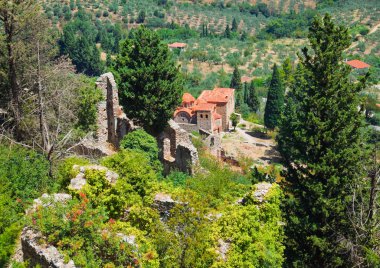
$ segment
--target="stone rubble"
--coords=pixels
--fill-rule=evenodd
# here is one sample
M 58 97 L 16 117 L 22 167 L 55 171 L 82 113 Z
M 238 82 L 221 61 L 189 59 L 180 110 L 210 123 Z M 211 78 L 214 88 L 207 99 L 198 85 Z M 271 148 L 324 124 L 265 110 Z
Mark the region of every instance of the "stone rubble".
M 69 189 L 78 191 L 82 189 L 82 187 L 86 184 L 86 180 L 85 175 L 86 170 L 92 170 L 105 171 L 106 175 L 105 176 L 106 180 L 110 182 L 111 184 L 115 184 L 116 183 L 119 176 L 118 174 L 114 172 L 103 166 L 98 165 L 94 165 L 82 166 L 74 165 L 73 168 L 74 170 L 78 170 L 79 172 L 77 176 L 70 181 Z
M 22 232 L 21 237 L 21 242 L 23 257 L 23 261 L 29 260 L 29 267 L 34 267 L 38 265 L 43 268 L 74 268 L 76 267 L 72 259 L 65 263 L 63 255 L 53 246 L 41 242 L 46 240 L 40 232 L 36 231 L 30 227 L 25 227 Z

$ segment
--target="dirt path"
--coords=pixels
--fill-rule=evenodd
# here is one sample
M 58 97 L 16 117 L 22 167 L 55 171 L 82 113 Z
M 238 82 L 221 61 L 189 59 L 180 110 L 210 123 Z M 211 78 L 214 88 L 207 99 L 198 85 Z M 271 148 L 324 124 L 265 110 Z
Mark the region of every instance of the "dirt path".
M 253 126 L 257 126 L 261 127 L 263 126 L 252 124 L 252 123 L 241 120 L 240 124 L 244 124 L 247 126 L 245 128 L 241 127 L 237 127 L 236 131 L 224 134 L 222 141 L 222 147 L 226 154 L 238 160 L 240 158 L 251 158 L 255 162 L 259 164 L 267 165 L 280 162 L 279 154 L 276 150 L 275 146 L 276 146 L 275 142 L 270 138 L 257 132 L 252 132 L 251 130 Z
M 373 33 L 377 31 L 377 30 L 380 26 L 380 22 L 379 22 L 373 27 L 372 27 L 368 33 L 368 35 Z

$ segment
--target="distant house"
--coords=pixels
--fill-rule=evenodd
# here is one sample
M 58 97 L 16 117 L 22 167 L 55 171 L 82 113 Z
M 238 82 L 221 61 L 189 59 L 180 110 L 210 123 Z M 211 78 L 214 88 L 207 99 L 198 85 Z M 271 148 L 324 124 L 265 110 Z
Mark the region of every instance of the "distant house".
M 182 128 L 188 131 L 195 131 L 202 130 L 211 133 L 219 133 L 222 131 L 228 131 L 230 127 L 230 115 L 234 112 L 235 106 L 234 89 L 230 88 L 216 88 L 213 90 L 204 90 L 196 100 L 190 93 L 184 93 L 182 100 L 182 105 L 178 107 L 174 114 L 174 121 L 178 123 Z
M 168 45 L 168 46 L 170 50 L 179 49 L 180 51 L 185 50 L 185 49 L 187 46 L 187 44 L 185 43 L 180 43 L 177 42 L 173 43 Z
M 370 65 L 366 63 L 359 60 L 349 60 L 351 61 L 346 61 L 346 64 L 350 65 L 353 69 L 367 69 L 371 66 Z

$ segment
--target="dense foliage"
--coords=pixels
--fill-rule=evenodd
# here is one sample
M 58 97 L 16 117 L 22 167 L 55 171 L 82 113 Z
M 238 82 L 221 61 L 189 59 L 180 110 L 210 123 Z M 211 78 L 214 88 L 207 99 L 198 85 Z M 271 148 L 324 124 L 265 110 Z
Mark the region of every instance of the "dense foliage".
M 26 208 L 30 205 L 32 200 L 38 197 L 44 192 L 51 190 L 54 185 L 53 181 L 48 177 L 49 169 L 49 165 L 46 159 L 32 150 L 24 149 L 18 146 L 4 144 L 0 145 L 0 266 L 4 266 L 7 262 L 14 249 L 14 244 L 22 227 L 22 218 Z
M 286 181 L 284 185 L 286 196 L 284 211 L 287 222 L 285 232 L 287 237 L 286 246 L 286 254 L 289 267 L 321 266 L 338 267 L 350 267 L 361 262 L 359 255 L 366 254 L 372 255 L 369 243 L 363 247 L 355 236 L 354 220 L 348 211 L 355 210 L 352 205 L 355 200 L 354 194 L 361 186 L 366 175 L 365 169 L 368 159 L 363 128 L 363 116 L 358 107 L 360 103 L 359 92 L 364 88 L 364 82 L 352 83 L 349 78 L 350 68 L 342 63 L 342 53 L 351 44 L 347 29 L 333 23 L 330 16 L 326 15 L 323 19 L 317 18 L 310 28 L 309 38 L 311 50 L 304 48 L 295 77 L 295 81 L 288 95 L 284 116 L 281 122 L 278 138 L 279 150 L 284 160 Z M 368 259 L 363 262 L 373 268 L 378 261 L 371 263 Z M 353 250 L 349 243 L 355 244 L 360 250 Z M 365 244 L 372 240 L 368 235 Z
M 77 15 L 76 19 L 65 25 L 62 36 L 60 50 L 61 48 L 61 54 L 70 56 L 78 71 L 86 74 L 92 76 L 100 75 L 104 68 L 103 64 L 100 59 L 100 52 L 96 46 L 96 36 L 97 32 L 95 26 L 91 22 L 89 16 L 82 10 Z
M 157 171 L 161 171 L 161 164 L 158 158 L 159 149 L 157 143 L 156 139 L 150 135 L 142 129 L 137 130 L 132 132 L 123 137 L 123 138 L 120 142 L 120 148 L 136 150 L 143 154 L 147 155 L 150 163 Z
M 172 59 L 167 46 L 161 43 L 160 39 L 156 33 L 144 27 L 140 27 L 137 31 L 132 32 L 130 38 L 126 39 L 121 46 L 120 52 L 115 60 L 114 68 L 116 79 L 118 83 L 121 104 L 125 107 L 125 111 L 128 117 L 136 120 L 150 133 L 157 133 L 164 128 L 168 120 L 172 117 L 174 110 L 179 104 L 183 89 L 181 76 L 178 69 Z
M 212 157 L 201 151 L 201 164 L 207 172 L 200 172 L 192 177 L 176 172 L 170 175 L 165 180 L 158 181 L 146 155 L 141 154 L 141 150 L 124 149 L 120 152 L 102 160 L 103 164 L 120 174 L 117 183 L 111 184 L 106 178 L 105 171 L 88 169 L 85 173 L 87 184 L 79 191 L 73 191 L 73 200 L 65 204 L 55 204 L 39 208 L 29 216 L 29 224 L 43 233 L 46 238 L 45 242 L 55 245 L 64 255 L 67 260 L 72 259 L 76 264 L 84 267 L 103 266 L 112 267 L 120 265 L 151 267 L 230 267 L 237 262 L 242 265 L 254 264 L 275 267 L 281 267 L 283 256 L 281 216 L 279 204 L 281 195 L 279 187 L 274 185 L 265 198 L 265 202 L 261 203 L 256 200 L 254 193 L 256 187 L 250 184 L 250 174 L 244 175 L 234 172 Z M 153 202 L 153 197 L 158 192 L 169 194 L 176 202 L 167 215 L 159 212 Z M 68 167 L 83 160 L 71 158 L 60 169 L 63 175 L 68 173 Z M 140 144 L 142 131 L 128 138 L 130 144 Z M 248 199 L 244 206 L 235 202 L 244 195 Z M 228 244 L 228 251 L 220 255 L 222 244 Z M 71 176 L 75 176 L 76 169 L 71 169 Z M 62 221 L 62 216 L 68 220 Z

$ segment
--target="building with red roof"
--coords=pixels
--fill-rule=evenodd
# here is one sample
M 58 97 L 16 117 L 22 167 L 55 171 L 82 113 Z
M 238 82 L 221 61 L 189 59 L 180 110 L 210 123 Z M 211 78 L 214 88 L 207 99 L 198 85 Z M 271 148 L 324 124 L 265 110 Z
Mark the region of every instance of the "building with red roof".
M 370 67 L 370 65 L 366 63 L 359 60 L 349 60 L 351 61 L 346 61 L 346 64 L 350 65 L 352 68 L 357 69 L 365 69 Z
M 170 44 L 167 46 L 171 49 L 184 49 L 188 46 L 187 45 L 186 43 L 182 43 L 176 42 L 171 44 Z
M 174 114 L 174 120 L 183 128 L 188 131 L 202 130 L 211 133 L 217 133 L 228 130 L 230 126 L 230 115 L 234 112 L 235 106 L 234 89 L 230 88 L 216 88 L 213 90 L 204 90 L 196 100 L 190 93 L 185 93 L 182 98 L 182 102 L 181 106 L 177 108 Z

